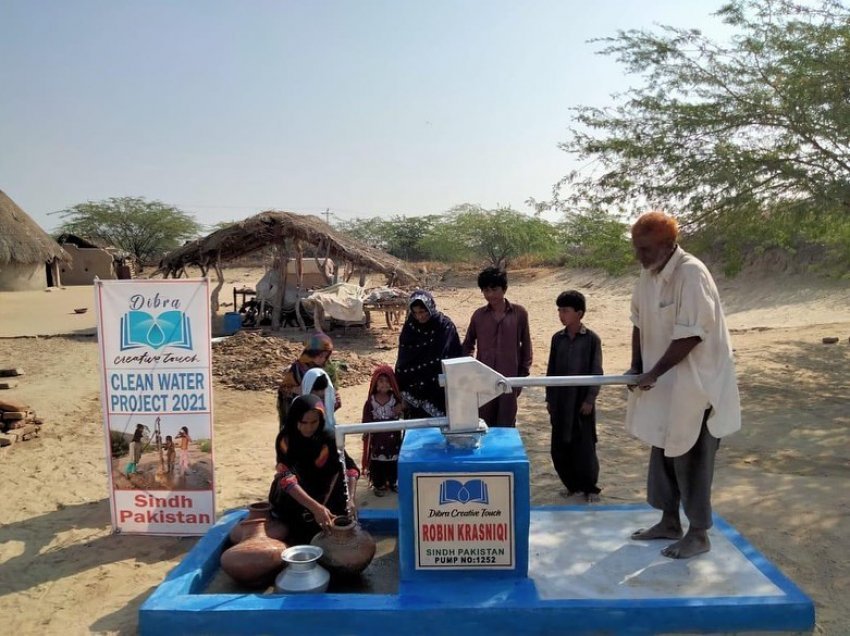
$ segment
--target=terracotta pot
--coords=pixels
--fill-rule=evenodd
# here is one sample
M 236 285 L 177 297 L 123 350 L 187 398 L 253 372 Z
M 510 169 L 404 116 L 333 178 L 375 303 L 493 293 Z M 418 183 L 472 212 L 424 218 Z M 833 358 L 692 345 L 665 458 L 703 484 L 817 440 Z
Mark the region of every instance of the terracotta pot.
M 318 562 L 323 553 L 321 547 L 310 545 L 301 545 L 288 548 L 281 556 L 287 567 L 275 579 L 275 591 L 279 593 L 320 593 L 325 592 L 329 584 L 330 574 Z
M 351 576 L 359 574 L 372 562 L 376 549 L 376 543 L 369 533 L 362 529 L 359 523 L 346 516 L 336 517 L 332 527 L 317 534 L 311 539 L 311 544 L 322 548 L 323 554 L 319 562 L 333 574 L 345 576 Z
M 262 518 L 242 521 L 243 531 L 242 541 L 223 552 L 221 558 L 221 567 L 227 574 L 237 582 L 250 588 L 262 588 L 271 585 L 279 571 L 283 568 L 284 563 L 281 559 L 281 554 L 287 547 L 285 543 L 269 537 L 266 533 L 266 521 Z
M 285 541 L 288 534 L 287 526 L 280 520 L 271 517 L 271 504 L 268 502 L 255 502 L 248 506 L 248 515 L 241 522 L 236 524 L 230 531 L 229 536 L 231 543 L 238 544 L 244 537 L 244 531 L 242 524 L 249 520 L 256 519 L 264 519 L 266 523 L 266 535 L 279 541 Z

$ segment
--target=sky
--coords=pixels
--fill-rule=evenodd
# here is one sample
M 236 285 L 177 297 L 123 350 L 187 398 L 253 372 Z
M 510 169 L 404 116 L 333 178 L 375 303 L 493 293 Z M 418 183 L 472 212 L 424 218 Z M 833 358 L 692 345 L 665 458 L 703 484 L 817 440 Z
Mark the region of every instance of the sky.
M 611 96 L 636 83 L 590 39 L 660 24 L 699 28 L 710 36 L 723 31 L 714 13 L 722 1 L 694 0 L 417 0 L 240 0 L 0 0 L 0 188 L 48 232 L 62 223 L 57 212 L 82 202 L 133 195 L 177 206 L 206 225 L 241 219 L 270 208 L 325 216 L 333 222 L 376 216 L 439 214 L 463 202 L 530 212 L 527 199 L 548 200 L 555 182 L 580 164 L 557 146 L 568 138 L 573 106 L 612 104 Z

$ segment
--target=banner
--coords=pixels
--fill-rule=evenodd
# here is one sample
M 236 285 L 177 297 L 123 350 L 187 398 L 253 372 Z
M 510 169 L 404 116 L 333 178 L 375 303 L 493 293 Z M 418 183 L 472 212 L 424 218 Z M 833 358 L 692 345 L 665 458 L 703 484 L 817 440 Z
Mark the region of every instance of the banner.
M 187 536 L 204 534 L 215 522 L 209 285 L 207 280 L 166 279 L 158 280 L 95 280 L 98 335 L 101 358 L 101 389 L 113 527 L 116 532 Z

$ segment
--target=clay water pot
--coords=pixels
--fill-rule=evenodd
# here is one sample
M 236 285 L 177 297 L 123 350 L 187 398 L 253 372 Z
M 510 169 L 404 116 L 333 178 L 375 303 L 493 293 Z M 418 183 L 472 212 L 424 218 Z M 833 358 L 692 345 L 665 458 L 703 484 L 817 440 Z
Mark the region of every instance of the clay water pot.
M 237 544 L 244 538 L 245 532 L 242 524 L 253 519 L 264 519 L 266 523 L 265 531 L 268 536 L 279 541 L 286 541 L 288 530 L 285 524 L 279 520 L 271 517 L 271 504 L 266 501 L 252 503 L 248 507 L 248 514 L 241 522 L 236 524 L 230 531 L 229 536 L 231 543 Z
M 243 531 L 242 540 L 237 544 L 224 551 L 221 556 L 221 567 L 229 576 L 242 585 L 253 588 L 263 588 L 270 585 L 284 565 L 280 555 L 288 547 L 283 542 L 269 537 L 266 533 L 266 520 L 261 518 L 242 521 Z
M 322 547 L 323 555 L 318 562 L 330 571 L 332 575 L 353 576 L 360 574 L 371 562 L 375 554 L 376 548 L 376 543 L 369 533 L 362 529 L 359 523 L 347 516 L 335 517 L 332 527 L 316 534 L 311 541 L 311 545 Z
M 300 545 L 287 548 L 281 556 L 286 566 L 275 580 L 275 592 L 280 593 L 321 593 L 326 591 L 331 575 L 318 562 L 323 553 L 321 547 L 310 545 Z

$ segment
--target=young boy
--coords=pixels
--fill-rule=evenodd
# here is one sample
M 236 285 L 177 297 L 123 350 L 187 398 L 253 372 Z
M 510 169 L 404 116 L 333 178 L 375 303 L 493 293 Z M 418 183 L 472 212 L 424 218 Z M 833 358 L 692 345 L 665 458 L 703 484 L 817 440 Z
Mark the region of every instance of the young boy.
M 599 465 L 596 453 L 596 434 L 595 401 L 599 391 L 599 386 L 585 387 L 546 387 L 546 400 L 552 428 L 550 451 L 555 470 L 566 488 L 565 496 L 569 497 L 579 493 L 587 503 L 598 502 L 600 490 L 597 485 Z M 586 328 L 582 322 L 586 307 L 585 297 L 579 291 L 571 290 L 561 293 L 556 300 L 559 318 L 564 330 L 555 333 L 552 338 L 547 369 L 547 376 L 586 375 L 603 375 L 601 340 L 593 331 Z
M 506 377 L 524 377 L 528 375 L 532 360 L 532 348 L 527 311 L 521 306 L 509 302 L 505 297 L 508 284 L 506 272 L 500 268 L 488 267 L 478 274 L 478 285 L 488 305 L 476 310 L 473 314 L 462 345 L 464 355 L 470 356 L 477 349 L 477 359 Z M 503 395 L 480 407 L 479 415 L 489 426 L 515 427 L 519 389 L 514 389 L 512 393 Z
M 167 434 L 165 441 L 164 449 L 166 452 L 166 457 L 167 473 L 174 473 L 176 451 L 172 436 Z

